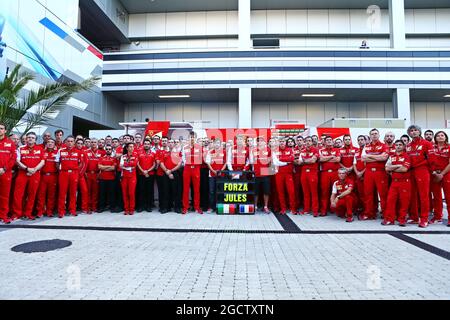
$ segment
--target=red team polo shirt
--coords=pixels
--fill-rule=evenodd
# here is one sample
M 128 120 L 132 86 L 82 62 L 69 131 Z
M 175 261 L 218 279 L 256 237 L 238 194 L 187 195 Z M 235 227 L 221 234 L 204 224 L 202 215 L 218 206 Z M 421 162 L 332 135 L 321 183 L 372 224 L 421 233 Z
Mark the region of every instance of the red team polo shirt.
M 182 160 L 182 156 L 180 151 L 172 151 L 174 150 L 171 151 L 166 153 L 163 159 L 164 167 L 165 165 L 166 169 L 171 170 L 175 168 L 181 161 Z
M 276 156 L 277 156 L 279 161 L 288 163 L 288 164 L 284 166 L 280 166 L 278 169 L 278 173 L 292 173 L 293 171 L 293 162 L 295 158 L 292 148 L 286 147 L 283 149 L 279 148 L 279 151 L 276 152 Z
M 164 160 L 164 159 L 169 152 L 166 148 L 166 150 L 162 149 L 157 149 L 156 152 L 155 157 L 157 161 L 163 162 Z M 162 166 L 158 166 L 157 170 L 156 171 L 156 175 L 159 176 L 164 176 L 165 173 L 161 167 Z
M 89 149 L 85 151 L 85 154 L 87 162 L 87 167 L 86 171 L 89 173 L 98 173 L 99 171 L 98 166 L 101 156 L 102 158 L 102 153 L 99 149 L 93 150 L 94 149 Z
M 201 167 L 201 165 L 203 161 L 202 151 L 203 149 L 200 145 L 196 144 L 193 147 L 189 145 L 189 146 L 184 147 L 183 151 L 185 159 L 185 167 L 190 166 L 188 167 L 193 167 L 193 166 L 197 167 Z
M 363 160 L 362 159 L 362 152 L 363 154 L 364 147 L 361 148 L 357 149 L 356 150 L 354 160 L 354 164 L 356 165 L 356 169 L 360 172 L 364 170 L 365 168 L 365 164 Z
M 117 159 L 114 157 L 105 155 L 100 158 L 98 164 L 104 166 L 113 166 L 118 167 Z M 115 171 L 100 171 L 99 179 L 102 180 L 115 180 Z
M 310 147 L 310 148 L 305 147 L 301 152 L 300 155 L 304 160 L 313 158 L 315 155 L 318 159 L 319 157 L 319 153 L 318 149 L 314 147 Z M 306 164 L 306 163 L 302 165 L 303 171 L 308 170 L 314 171 L 318 171 L 319 166 L 318 161 L 317 162 L 310 164 Z
M 354 184 L 353 180 L 347 177 L 344 181 L 341 181 L 340 179 L 334 182 L 332 190 L 332 193 L 334 193 L 338 195 L 340 195 L 346 191 L 351 188 L 354 188 Z
M 332 147 L 331 148 L 325 147 L 327 148 L 321 148 L 319 152 L 321 155 L 326 157 L 331 156 L 339 157 L 340 155 L 340 149 Z M 338 162 L 332 162 L 326 161 L 328 162 L 322 162 L 320 163 L 322 171 L 326 171 L 330 170 L 337 171 L 340 167 L 340 163 Z
M 390 157 L 391 163 L 393 165 L 401 165 L 409 169 L 411 165 L 410 162 L 410 158 L 406 152 L 403 152 L 399 154 L 395 154 Z M 406 179 L 410 178 L 410 171 L 402 173 L 398 172 L 392 172 L 392 178 L 395 179 Z
M 68 149 L 67 147 L 59 150 L 59 156 L 61 167 L 61 171 L 65 171 L 70 170 L 76 171 L 79 170 L 79 164 L 84 162 L 83 161 L 84 157 L 84 153 L 80 150 L 74 147 L 72 149 Z
M 138 155 L 138 162 L 141 168 L 145 171 L 150 169 L 154 164 L 156 160 L 156 155 L 152 152 L 149 150 L 148 154 L 144 151 Z M 155 173 L 155 171 L 153 170 L 148 173 L 150 175 L 154 175 Z M 139 169 L 139 175 L 144 175 Z
M 373 142 L 365 146 L 365 151 L 367 155 L 380 155 L 384 153 L 388 153 L 388 149 L 386 145 L 384 144 L 379 141 L 375 143 L 373 143 Z M 369 169 L 375 168 L 378 169 L 384 169 L 385 167 L 386 161 L 378 161 L 374 162 L 367 162 L 366 164 L 366 168 Z
M 43 174 L 56 173 L 58 172 L 58 166 L 59 162 L 58 157 L 58 151 L 55 147 L 52 151 L 48 150 L 49 149 L 44 150 L 44 158 L 45 162 L 44 166 L 41 170 Z
M 221 170 L 226 163 L 226 154 L 224 149 L 221 148 L 217 150 L 215 149 L 210 150 L 207 156 L 210 160 L 210 164 L 212 168 L 216 171 L 217 171 Z M 216 176 L 210 169 L 209 171 L 209 175 L 210 177 L 214 177 Z
M 232 150 L 231 151 L 231 164 L 233 168 L 233 170 L 239 171 L 240 170 L 245 169 L 249 155 L 249 151 L 247 147 L 243 146 L 243 147 L 234 146 Z
M 30 168 L 34 168 L 35 167 L 43 160 L 44 160 L 44 152 L 43 150 L 40 146 L 36 145 L 32 147 L 26 146 L 21 146 L 17 151 L 17 160 L 19 161 L 26 166 Z
M 358 149 L 352 146 L 343 146 L 340 150 L 341 163 L 344 167 L 348 168 L 353 166 L 354 162 L 355 155 Z
M 272 152 L 270 148 L 266 147 L 267 148 L 261 149 L 263 150 L 257 149 L 252 150 L 253 164 L 254 171 L 256 177 L 260 177 L 267 176 L 271 175 L 270 166 L 271 168 L 272 158 Z
M 122 176 L 125 178 L 129 178 L 136 177 L 136 168 L 138 160 L 137 156 L 133 153 L 131 156 L 127 155 L 123 155 L 121 160 L 121 164 L 123 161 L 123 167 L 125 168 L 129 168 L 131 169 L 131 173 L 129 170 L 122 170 Z

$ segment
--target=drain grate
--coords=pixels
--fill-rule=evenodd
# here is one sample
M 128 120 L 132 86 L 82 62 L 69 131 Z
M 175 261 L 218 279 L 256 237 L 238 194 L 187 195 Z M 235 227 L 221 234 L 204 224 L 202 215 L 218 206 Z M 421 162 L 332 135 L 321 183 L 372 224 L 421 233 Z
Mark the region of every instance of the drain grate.
M 56 239 L 51 240 L 35 241 L 21 244 L 16 246 L 10 249 L 14 252 L 28 253 L 47 252 L 56 250 L 71 246 L 72 242 L 71 241 Z

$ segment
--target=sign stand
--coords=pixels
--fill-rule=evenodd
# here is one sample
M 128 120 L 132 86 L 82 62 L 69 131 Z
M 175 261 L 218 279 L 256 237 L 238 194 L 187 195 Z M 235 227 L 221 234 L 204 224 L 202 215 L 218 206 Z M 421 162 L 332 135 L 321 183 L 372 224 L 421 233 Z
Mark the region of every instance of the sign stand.
M 251 215 L 255 215 L 255 175 L 253 171 L 218 171 L 216 183 L 216 192 L 217 214 L 224 215 L 228 214 Z M 239 175 L 240 179 L 232 179 L 232 175 Z

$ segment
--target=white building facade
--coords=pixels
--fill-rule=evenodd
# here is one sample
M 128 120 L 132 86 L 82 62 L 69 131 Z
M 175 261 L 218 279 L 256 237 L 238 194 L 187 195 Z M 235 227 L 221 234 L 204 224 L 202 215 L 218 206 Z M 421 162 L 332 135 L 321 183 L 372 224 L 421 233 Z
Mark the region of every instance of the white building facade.
M 203 122 L 206 128 L 248 128 L 269 127 L 277 120 L 297 121 L 312 126 L 318 126 L 334 118 L 393 118 L 406 119 L 405 124 L 416 123 L 425 128 L 445 128 L 450 117 L 450 1 L 446 0 L 338 0 L 208 0 L 179 1 L 175 0 L 79 0 L 77 31 L 103 52 L 104 60 L 101 64 L 102 86 L 97 100 L 92 100 L 92 119 L 113 129 L 120 122 L 141 122 L 147 120 L 164 120 L 192 122 Z M 68 25 L 76 23 L 71 15 Z M 77 117 L 84 117 L 82 112 Z

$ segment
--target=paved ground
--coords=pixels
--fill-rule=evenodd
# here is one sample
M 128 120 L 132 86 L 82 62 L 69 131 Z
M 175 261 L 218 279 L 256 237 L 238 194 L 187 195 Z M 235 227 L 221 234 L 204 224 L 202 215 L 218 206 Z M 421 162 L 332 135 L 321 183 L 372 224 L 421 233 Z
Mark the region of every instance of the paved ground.
M 359 221 L 349 224 L 333 216 L 314 218 L 310 216 L 290 216 L 286 218 L 258 213 L 254 216 L 226 216 L 189 214 L 185 216 L 174 214 L 144 213 L 128 216 L 108 213 L 42 220 L 31 222 L 20 221 L 0 229 L 0 299 L 406 299 L 450 299 L 450 229 L 444 225 L 433 225 L 426 229 L 410 226 L 405 228 L 380 226 L 380 221 Z M 11 248 L 27 242 L 52 239 L 70 240 L 73 245 L 59 250 L 37 253 L 12 252 Z

